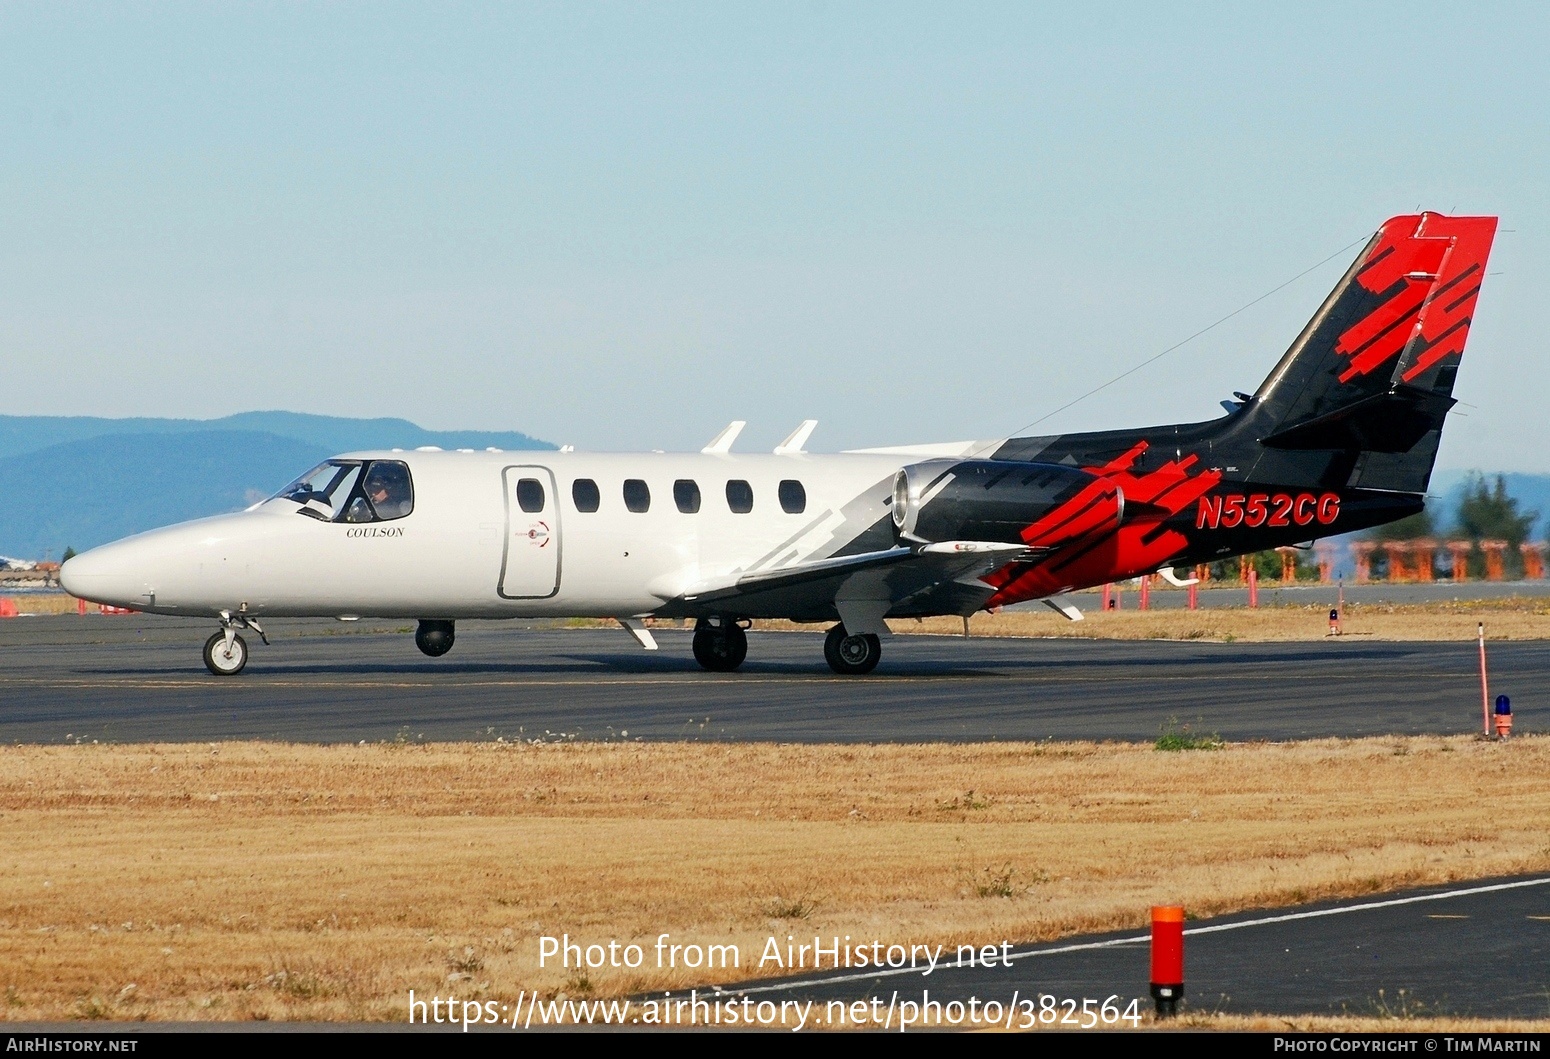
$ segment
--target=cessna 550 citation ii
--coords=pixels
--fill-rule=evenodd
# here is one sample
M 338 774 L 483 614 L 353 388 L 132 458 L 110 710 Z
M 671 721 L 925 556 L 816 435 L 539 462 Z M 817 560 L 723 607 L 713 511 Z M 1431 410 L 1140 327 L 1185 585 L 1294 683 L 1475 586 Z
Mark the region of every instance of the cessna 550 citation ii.
M 770 454 L 733 453 L 738 421 L 697 454 L 611 454 L 398 450 L 349 453 L 329 460 L 251 509 L 143 533 L 72 557 L 60 572 L 65 589 L 77 597 L 151 613 L 218 618 L 203 655 L 213 674 L 236 675 L 248 661 L 245 631 L 274 616 L 418 618 L 417 646 L 438 657 L 452 648 L 457 619 L 527 617 L 616 618 L 647 649 L 656 647 L 643 618 L 694 618 L 693 654 L 707 671 L 735 671 L 747 655 L 746 627 L 754 617 L 831 623 L 824 656 L 838 674 L 865 674 L 878 664 L 886 619 L 971 613 L 1041 599 L 1075 620 L 1081 614 L 1061 597 L 1069 591 L 1193 564 L 1376 526 L 1421 510 L 1496 227 L 1496 218 L 1422 214 L 1393 217 L 1381 227 L 1260 387 L 1214 421 L 1139 429 L 808 455 L 803 447 L 815 424 L 809 420 Z

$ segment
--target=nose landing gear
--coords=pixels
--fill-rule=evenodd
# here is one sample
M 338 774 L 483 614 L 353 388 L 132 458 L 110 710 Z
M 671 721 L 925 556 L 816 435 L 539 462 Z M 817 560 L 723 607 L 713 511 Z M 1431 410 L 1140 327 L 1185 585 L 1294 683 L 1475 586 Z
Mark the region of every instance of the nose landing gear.
M 420 620 L 415 635 L 416 646 L 426 655 L 432 657 L 440 657 L 452 649 L 455 640 L 454 623 L 449 620 Z
M 248 659 L 248 650 L 245 640 L 236 632 L 240 628 L 256 631 L 263 642 L 268 645 L 267 637 L 257 621 L 242 614 L 233 615 L 228 611 L 222 611 L 220 617 L 221 631 L 214 634 L 206 641 L 203 652 L 204 661 L 210 672 L 218 676 L 234 676 L 244 669 Z
M 695 659 L 704 669 L 714 672 L 730 672 L 736 670 L 745 660 L 747 652 L 747 638 L 743 627 L 735 621 L 725 618 L 711 619 L 697 619 L 693 637 L 692 648 Z
M 244 639 L 235 633 L 234 628 L 228 628 L 222 632 L 215 633 L 205 643 L 203 653 L 205 663 L 210 672 L 218 676 L 227 676 L 239 674 L 245 666 L 248 658 L 248 650 Z

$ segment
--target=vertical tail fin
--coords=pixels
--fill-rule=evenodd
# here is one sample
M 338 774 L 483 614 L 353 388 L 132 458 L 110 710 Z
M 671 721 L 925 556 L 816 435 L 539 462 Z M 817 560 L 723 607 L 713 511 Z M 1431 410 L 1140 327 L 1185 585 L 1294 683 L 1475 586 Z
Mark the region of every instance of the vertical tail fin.
M 1495 217 L 1448 217 L 1433 212 L 1392 217 L 1378 231 L 1255 395 L 1252 414 L 1263 444 L 1272 448 L 1360 451 L 1349 485 L 1424 492 L 1463 352 L 1497 225 Z

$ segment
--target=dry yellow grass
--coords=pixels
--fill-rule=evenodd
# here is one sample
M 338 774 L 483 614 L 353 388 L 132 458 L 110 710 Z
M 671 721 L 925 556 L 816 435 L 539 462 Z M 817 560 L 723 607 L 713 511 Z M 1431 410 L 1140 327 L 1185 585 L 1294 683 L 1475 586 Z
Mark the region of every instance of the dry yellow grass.
M 1197 914 L 1550 868 L 1550 740 L 1527 738 L 1508 744 L 1422 737 L 1231 746 L 1217 751 L 1160 753 L 1147 746 L 1111 744 L 860 746 L 654 744 L 297 746 L 270 744 L 0 748 L 0 1018 L 405 1019 L 407 991 L 510 1002 L 521 989 L 601 995 L 748 977 L 767 936 L 823 934 L 905 943 L 1025 941 L 1142 924 L 1150 903 L 1179 900 Z M 676 941 L 740 945 L 742 972 L 539 970 L 537 937 L 650 942 L 665 931 Z M 1144 991 L 1144 968 L 1133 981 L 1115 991 Z
M 14 594 L 9 596 L 17 605 L 18 611 L 25 615 L 47 615 L 73 613 L 77 611 L 78 602 L 75 598 L 61 592 Z M 92 613 L 100 612 L 100 608 L 97 604 L 87 603 L 88 611 Z M 3 591 L 0 596 L 7 595 Z
M 1318 640 L 1327 638 L 1329 602 L 1294 606 L 1269 606 L 1258 608 L 1205 606 L 1201 610 L 1165 609 L 1142 611 L 1133 609 L 1105 612 L 1096 607 L 1096 598 L 1076 597 L 1085 619 L 1075 623 L 1044 608 L 976 614 L 970 621 L 970 635 L 993 637 L 1046 637 L 1112 639 L 1155 639 L 1257 642 Z M 1343 619 L 1344 636 L 1397 641 L 1470 641 L 1476 638 L 1477 623 L 1484 623 L 1488 640 L 1550 640 L 1550 597 L 1520 596 L 1489 600 L 1440 601 L 1420 604 L 1387 604 L 1347 603 Z M 962 635 L 963 623 L 960 617 L 889 620 L 891 630 L 900 634 Z M 802 624 L 781 620 L 757 620 L 753 627 L 763 631 L 811 631 L 827 627 L 821 624 Z M 602 626 L 610 623 L 592 619 L 577 619 L 564 624 L 580 626 Z M 684 623 L 669 621 L 661 623 L 673 628 Z
M 1050 611 L 1020 611 L 977 615 L 970 621 L 971 636 L 1005 636 L 1232 641 L 1286 641 L 1319 640 L 1328 636 L 1328 604 L 1278 607 L 1104 612 L 1096 609 L 1075 623 Z M 1347 604 L 1342 623 L 1345 636 L 1398 641 L 1473 641 L 1479 623 L 1484 622 L 1488 640 L 1550 640 L 1550 598 L 1517 597 L 1499 600 L 1396 605 Z M 962 634 L 961 618 L 933 618 L 920 621 L 889 622 L 894 631 Z
M 1256 642 L 1318 640 L 1327 636 L 1328 602 L 1299 606 L 1269 606 L 1256 609 L 1211 606 L 1209 590 L 1203 594 L 1206 609 L 1137 611 L 1133 592 L 1126 595 L 1128 610 L 1107 613 L 1096 608 L 1096 597 L 1077 597 L 1086 619 L 1074 623 L 1046 609 L 978 614 L 971 619 L 971 635 L 1003 637 L 1063 637 L 1109 639 L 1161 639 Z M 1485 622 L 1488 640 L 1550 639 L 1550 597 L 1520 596 L 1500 599 L 1447 601 L 1403 605 L 1348 603 L 1343 621 L 1346 636 L 1405 641 L 1454 641 L 1474 639 L 1478 622 Z M 63 593 L 13 595 L 21 614 L 48 615 L 76 612 L 77 600 Z M 944 617 L 921 620 L 890 621 L 894 632 L 962 635 L 962 618 Z M 755 627 L 769 631 L 816 630 L 826 626 L 760 619 Z M 571 619 L 555 623 L 564 626 L 588 627 L 612 625 L 611 620 Z M 659 625 L 678 628 L 680 621 L 663 621 Z M 92 614 L 101 609 L 95 604 L 87 604 Z

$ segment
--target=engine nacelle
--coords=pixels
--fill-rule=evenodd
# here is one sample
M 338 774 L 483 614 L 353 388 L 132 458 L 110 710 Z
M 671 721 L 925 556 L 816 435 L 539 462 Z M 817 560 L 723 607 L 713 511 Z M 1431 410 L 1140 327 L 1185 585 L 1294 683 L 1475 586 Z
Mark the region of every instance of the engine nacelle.
M 893 520 L 901 538 L 921 542 L 973 540 L 1021 543 L 1040 548 L 1054 548 L 1089 535 L 1117 527 L 1123 515 L 1124 497 L 1117 484 L 1107 478 L 1065 465 L 1007 461 L 935 459 L 908 466 L 897 472 L 894 485 Z

